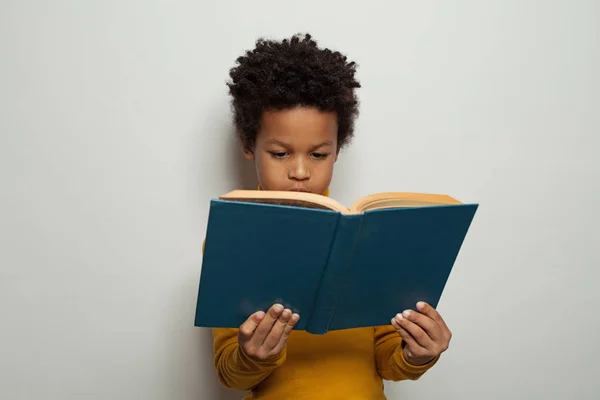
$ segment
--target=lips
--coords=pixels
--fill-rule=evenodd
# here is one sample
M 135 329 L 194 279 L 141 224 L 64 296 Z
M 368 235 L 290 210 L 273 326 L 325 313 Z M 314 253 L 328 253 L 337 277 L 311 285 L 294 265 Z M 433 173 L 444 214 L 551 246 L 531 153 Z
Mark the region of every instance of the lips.
M 309 193 L 310 191 L 304 188 L 293 188 L 289 190 L 291 191 L 298 192 L 302 192 Z

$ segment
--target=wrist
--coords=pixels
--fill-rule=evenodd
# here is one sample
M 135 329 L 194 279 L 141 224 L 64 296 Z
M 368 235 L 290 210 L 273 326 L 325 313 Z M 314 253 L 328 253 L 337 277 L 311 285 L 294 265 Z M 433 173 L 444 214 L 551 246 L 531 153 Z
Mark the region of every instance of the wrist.
M 267 367 L 275 367 L 279 366 L 286 360 L 287 356 L 287 349 L 284 347 L 279 353 L 267 356 L 268 357 L 260 357 L 251 353 L 246 352 L 242 346 L 238 344 L 238 350 L 240 358 L 247 363 L 250 363 L 258 366 Z
M 422 357 L 424 356 L 419 357 L 414 355 L 407 347 L 403 347 L 402 350 L 403 356 L 405 361 L 409 364 L 413 366 L 422 366 L 427 364 L 435 360 L 435 357 L 426 356 Z

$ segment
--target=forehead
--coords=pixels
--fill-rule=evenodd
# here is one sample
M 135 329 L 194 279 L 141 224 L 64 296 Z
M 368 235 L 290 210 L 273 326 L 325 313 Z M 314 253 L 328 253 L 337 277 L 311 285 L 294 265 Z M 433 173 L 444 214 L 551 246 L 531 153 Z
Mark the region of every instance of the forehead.
M 297 107 L 292 109 L 265 111 L 262 115 L 259 134 L 257 140 L 261 141 L 274 139 L 288 143 L 293 143 L 297 144 L 329 141 L 335 143 L 337 142 L 337 136 L 338 126 L 336 113 L 320 111 L 314 108 Z

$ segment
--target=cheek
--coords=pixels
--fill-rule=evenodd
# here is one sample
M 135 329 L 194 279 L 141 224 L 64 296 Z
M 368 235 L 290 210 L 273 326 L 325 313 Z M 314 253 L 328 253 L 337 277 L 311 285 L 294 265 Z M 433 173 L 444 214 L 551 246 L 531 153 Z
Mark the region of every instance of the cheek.
M 323 166 L 323 174 L 330 180 L 333 174 L 334 166 L 334 161 L 329 162 Z
M 278 180 L 281 173 L 282 165 L 274 160 L 269 156 L 259 156 L 256 160 L 257 176 L 258 174 L 259 179 L 266 182 L 270 182 Z
M 329 160 L 316 163 L 313 167 L 312 173 L 313 183 L 319 185 L 328 185 L 332 177 L 334 168 L 334 160 Z

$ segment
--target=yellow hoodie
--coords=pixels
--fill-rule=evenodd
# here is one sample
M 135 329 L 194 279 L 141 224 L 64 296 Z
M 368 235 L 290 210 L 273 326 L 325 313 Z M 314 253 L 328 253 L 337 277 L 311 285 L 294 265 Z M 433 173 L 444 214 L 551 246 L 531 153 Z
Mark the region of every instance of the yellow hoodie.
M 386 326 L 351 329 L 329 332 L 324 335 L 316 335 L 297 330 L 291 332 L 285 349 L 276 357 L 263 361 L 251 359 L 242 350 L 238 344 L 238 328 L 213 328 L 214 348 L 214 362 L 219 380 L 225 387 L 249 391 L 245 399 L 312 399 L 376 400 L 384 399 L 383 380 L 398 381 L 408 379 L 417 379 L 437 362 L 437 358 L 428 364 L 421 366 L 410 365 L 404 358 L 401 338 L 391 324 Z

